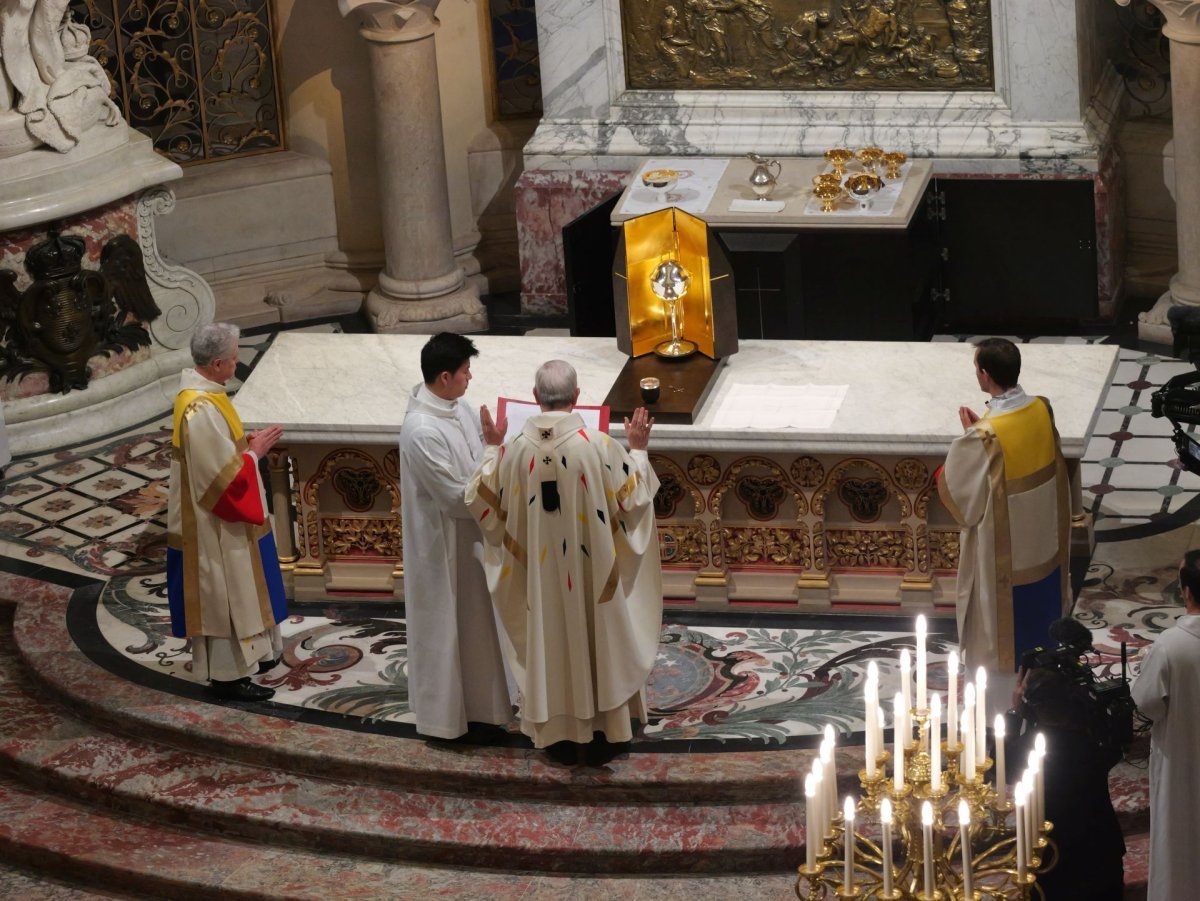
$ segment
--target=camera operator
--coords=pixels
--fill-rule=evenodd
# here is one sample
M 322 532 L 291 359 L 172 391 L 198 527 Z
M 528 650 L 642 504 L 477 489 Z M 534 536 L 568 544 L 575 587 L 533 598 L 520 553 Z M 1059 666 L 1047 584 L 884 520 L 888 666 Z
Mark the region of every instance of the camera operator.
M 1186 552 L 1179 569 L 1180 587 L 1186 610 L 1174 626 L 1162 632 L 1146 655 L 1132 692 L 1141 714 L 1152 720 L 1150 762 L 1150 853 L 1148 901 L 1172 901 L 1195 898 L 1200 882 L 1200 855 L 1190 845 L 1200 826 L 1200 771 L 1195 763 L 1200 737 L 1200 653 L 1200 549 Z
M 1079 658 L 1091 644 L 1087 629 L 1075 620 L 1058 620 L 1049 631 L 1060 643 L 1054 650 L 1037 649 L 1024 657 L 1019 682 L 1013 696 L 1013 709 L 1007 712 L 1006 753 L 1018 772 L 1023 770 L 1037 733 L 1045 737 L 1044 777 L 1046 818 L 1055 825 L 1051 837 L 1059 852 L 1056 864 L 1037 879 L 1047 901 L 1088 898 L 1094 901 L 1121 901 L 1124 891 L 1123 856 L 1126 848 L 1109 792 L 1108 772 L 1121 758 L 1120 742 L 1106 725 L 1110 716 L 1093 688 L 1091 671 Z

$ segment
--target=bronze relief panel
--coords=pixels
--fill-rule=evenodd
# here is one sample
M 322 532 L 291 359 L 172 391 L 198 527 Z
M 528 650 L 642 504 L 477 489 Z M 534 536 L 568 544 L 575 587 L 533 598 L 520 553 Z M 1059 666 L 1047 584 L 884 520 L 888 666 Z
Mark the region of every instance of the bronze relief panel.
M 859 89 L 906 90 L 976 90 L 993 88 L 990 0 L 678 0 L 620 0 L 628 88 L 638 90 L 695 90 L 718 89 L 768 90 Z

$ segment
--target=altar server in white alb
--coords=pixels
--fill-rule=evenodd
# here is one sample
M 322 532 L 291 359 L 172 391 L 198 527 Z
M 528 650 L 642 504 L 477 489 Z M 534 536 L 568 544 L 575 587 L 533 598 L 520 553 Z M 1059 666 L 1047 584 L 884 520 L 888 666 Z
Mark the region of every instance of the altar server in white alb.
M 940 500 L 962 528 L 957 579 L 958 632 L 968 667 L 985 666 L 995 677 L 989 681 L 989 697 L 1006 705 L 1015 683 L 1015 670 L 1024 651 L 1046 644 L 1050 623 L 1070 613 L 1069 568 L 1070 494 L 1066 468 L 1050 406 L 1045 398 L 1028 396 L 1018 383 L 1021 361 L 1018 347 L 1006 339 L 987 338 L 977 344 L 974 357 L 978 385 L 991 396 L 982 419 L 966 406 L 958 411 L 965 433 L 954 441 L 937 479 Z
M 1200 833 L 1200 762 L 1196 759 L 1200 746 L 1200 686 L 1200 550 L 1187 551 L 1180 565 L 1180 587 L 1186 610 L 1173 627 L 1162 632 L 1145 656 L 1131 692 L 1141 714 L 1152 720 L 1150 763 L 1150 854 L 1148 888 L 1148 901 L 1192 901 L 1200 890 L 1200 855 L 1193 846 L 1194 837 Z
M 400 437 L 401 510 L 404 527 L 404 585 L 408 655 L 407 674 L 409 701 L 420 734 L 443 739 L 483 740 L 497 737 L 497 728 L 512 720 L 512 709 L 494 615 L 480 561 L 481 536 L 464 501 L 464 491 L 484 452 L 477 411 L 463 399 L 471 378 L 471 359 L 479 353 L 470 339 L 454 333 L 439 333 L 428 341 L 420 353 L 423 382 L 412 389 Z
M 238 328 L 228 323 L 212 323 L 196 329 L 190 345 L 195 368 L 184 370 L 174 407 L 168 514 L 167 589 L 174 636 L 191 638 L 194 676 L 211 682 L 210 690 L 222 699 L 266 700 L 275 692 L 250 681 L 250 675 L 267 670 L 283 651 L 278 625 L 287 617 L 287 603 L 257 461 L 277 443 L 283 430 L 277 425 L 247 435 L 223 385 L 233 376 L 238 362 Z
M 534 396 L 542 409 L 503 447 L 504 422 L 494 426 L 486 406 L 482 412 L 487 451 L 466 495 L 484 533 L 489 587 L 512 651 L 511 667 L 521 693 L 521 730 L 560 763 L 578 763 L 579 745 L 586 744 L 585 763 L 600 766 L 622 751 L 633 735 L 631 719 L 646 720 L 645 685 L 657 653 L 662 607 L 661 575 L 653 501 L 659 483 L 646 453 L 652 421 L 641 407 L 625 423 L 630 452 L 603 432 L 588 428 L 573 409 L 579 395 L 575 370 L 557 359 L 544 364 L 536 374 Z

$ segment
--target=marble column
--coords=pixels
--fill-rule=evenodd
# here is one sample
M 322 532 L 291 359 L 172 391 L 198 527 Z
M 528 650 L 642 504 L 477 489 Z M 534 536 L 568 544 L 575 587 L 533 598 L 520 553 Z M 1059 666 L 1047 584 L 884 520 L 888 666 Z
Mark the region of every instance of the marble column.
M 435 43 L 438 21 L 434 14 L 439 0 L 338 0 L 343 16 L 355 15 L 369 48 L 374 91 L 385 261 L 377 286 L 367 297 L 367 311 L 374 331 L 389 333 L 432 333 L 444 330 L 462 332 L 486 330 L 487 316 L 476 287 L 467 282 L 462 268 L 454 261 Z
M 1174 181 L 1179 269 L 1170 281 L 1169 288 L 1150 311 L 1139 316 L 1139 338 L 1171 345 L 1172 337 L 1166 313 L 1173 306 L 1200 306 L 1200 0 L 1150 0 L 1166 19 L 1163 32 L 1170 42 L 1170 53 L 1174 146 Z M 1123 6 L 1131 0 L 1116 0 Z

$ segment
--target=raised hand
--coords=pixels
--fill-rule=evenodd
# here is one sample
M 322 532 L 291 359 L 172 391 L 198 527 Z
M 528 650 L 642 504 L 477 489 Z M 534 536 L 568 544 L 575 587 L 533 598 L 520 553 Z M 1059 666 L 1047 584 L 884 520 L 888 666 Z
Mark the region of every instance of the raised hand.
M 968 407 L 962 405 L 958 411 L 960 422 L 964 430 L 970 428 L 974 423 L 978 421 L 980 417 Z
M 497 446 L 502 445 L 507 431 L 507 416 L 501 415 L 498 421 L 494 421 L 487 406 L 483 405 L 480 409 L 480 422 L 485 444 Z
M 265 458 L 267 454 L 283 436 L 283 428 L 279 425 L 273 425 L 248 434 L 247 441 L 250 450 L 256 454 L 260 459 Z
M 624 420 L 624 427 L 630 449 L 646 450 L 648 446 L 649 435 L 655 420 L 650 416 L 644 407 L 639 407 L 633 413 L 632 420 L 626 416 Z

